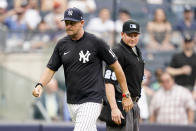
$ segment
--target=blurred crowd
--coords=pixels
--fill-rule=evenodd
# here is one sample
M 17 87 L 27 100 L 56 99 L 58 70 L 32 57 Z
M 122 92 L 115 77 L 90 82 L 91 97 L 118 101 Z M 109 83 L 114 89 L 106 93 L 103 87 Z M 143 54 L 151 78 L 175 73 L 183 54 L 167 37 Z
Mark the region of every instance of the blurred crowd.
M 65 24 L 61 20 L 63 17 L 64 10 L 70 7 L 77 7 L 84 12 L 85 22 L 85 26 L 86 30 L 97 35 L 98 36 L 103 38 L 111 47 L 118 43 L 120 35 L 122 24 L 125 21 L 132 18 L 135 19 L 131 14 L 130 9 L 122 8 L 119 7 L 117 14 L 116 19 L 113 18 L 112 10 L 106 7 L 102 8 L 97 8 L 98 1 L 94 0 L 9 0 L 9 2 L 6 0 L 0 0 L 0 22 L 1 46 L 0 44 L 1 51 L 10 51 L 10 52 L 18 50 L 21 51 L 32 51 L 37 49 L 41 49 L 45 47 L 50 43 L 55 43 L 59 39 L 63 37 L 66 33 L 64 29 Z M 141 46 L 145 49 L 149 51 L 172 51 L 181 48 L 181 44 L 185 35 L 191 35 L 195 42 L 195 33 L 196 25 L 194 17 L 194 9 L 189 5 L 182 5 L 184 10 L 181 14 L 177 13 L 173 16 L 176 16 L 174 24 L 169 22 L 172 20 L 168 20 L 165 9 L 158 6 L 151 8 L 152 4 L 147 0 L 146 7 L 145 7 L 147 11 L 142 11 L 146 16 L 148 13 L 147 21 L 142 25 L 143 29 L 143 33 L 141 39 Z
M 162 67 L 164 68 L 151 68 L 150 66 L 146 67 L 143 83 L 142 95 L 139 103 L 141 110 L 141 122 L 149 122 L 167 124 L 191 124 L 196 123 L 195 113 L 196 107 L 196 56 L 195 52 L 196 48 L 196 34 L 195 36 L 196 27 L 195 14 L 194 16 L 195 9 L 194 7 L 186 4 L 170 7 L 171 13 L 175 14 L 175 21 L 171 23 L 172 20 L 167 17 L 168 8 L 164 8 L 163 3 L 159 3 L 163 0 L 145 0 L 145 7 L 143 12 L 147 15 L 148 21 L 143 25 L 140 43 L 142 50 L 148 54 L 144 58 L 152 60 L 151 53 L 170 52 L 174 52 L 168 59 L 167 64 Z M 46 48 L 51 44 L 55 44 L 57 40 L 66 35 L 64 22 L 61 21 L 65 10 L 70 7 L 76 7 L 80 9 L 84 12 L 85 20 L 85 29 L 90 32 L 104 39 L 111 48 L 120 41 L 120 35 L 123 23 L 128 19 L 135 19 L 135 15 L 131 13 L 131 9 L 119 8 L 116 20 L 112 16 L 112 10 L 108 7 L 98 8 L 97 4 L 98 0 L 0 0 L 0 51 L 7 52 L 23 51 L 28 52 L 37 51 L 41 51 Z M 66 93 L 58 88 L 58 80 L 52 80 L 49 84 L 41 98 L 34 105 L 34 119 L 41 119 L 59 121 L 64 120 L 69 121 L 70 119 L 68 110 L 64 101 Z M 162 56 L 157 59 L 163 62 Z

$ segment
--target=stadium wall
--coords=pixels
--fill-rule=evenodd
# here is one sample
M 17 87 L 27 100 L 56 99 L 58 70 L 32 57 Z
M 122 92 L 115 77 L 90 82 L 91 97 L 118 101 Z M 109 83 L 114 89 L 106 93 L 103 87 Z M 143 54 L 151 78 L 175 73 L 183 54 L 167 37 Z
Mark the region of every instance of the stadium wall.
M 10 123 L 4 124 L 0 123 L 0 131 L 72 131 L 73 129 L 73 125 L 71 124 L 42 124 L 9 124 Z M 196 130 L 196 126 L 194 125 L 185 126 L 173 125 L 164 125 L 146 124 L 142 124 L 140 127 L 140 131 L 194 131 Z M 98 127 L 98 131 L 105 131 L 105 125 L 101 124 L 100 124 L 96 127 Z

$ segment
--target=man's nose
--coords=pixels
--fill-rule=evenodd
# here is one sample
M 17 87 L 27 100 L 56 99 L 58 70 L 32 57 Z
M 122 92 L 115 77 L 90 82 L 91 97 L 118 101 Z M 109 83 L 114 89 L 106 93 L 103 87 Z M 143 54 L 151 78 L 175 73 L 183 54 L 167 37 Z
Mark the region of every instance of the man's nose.
M 66 24 L 66 28 L 71 28 L 71 24 Z
M 130 39 L 133 40 L 136 38 L 132 36 L 131 35 Z

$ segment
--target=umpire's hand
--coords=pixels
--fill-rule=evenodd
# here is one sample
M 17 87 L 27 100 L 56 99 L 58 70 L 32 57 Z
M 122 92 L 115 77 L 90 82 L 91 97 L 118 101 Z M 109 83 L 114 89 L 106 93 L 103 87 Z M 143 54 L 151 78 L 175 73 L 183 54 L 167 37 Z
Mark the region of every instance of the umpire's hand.
M 111 111 L 111 115 L 112 119 L 116 124 L 120 125 L 121 123 L 121 119 L 125 119 L 124 118 L 121 112 L 118 108 L 113 108 Z
M 127 112 L 131 110 L 133 106 L 133 102 L 131 98 L 131 97 L 126 98 L 128 97 L 123 97 L 122 100 L 123 109 Z
M 42 88 L 39 84 L 37 87 L 33 89 L 32 94 L 32 95 L 36 97 L 40 97 L 42 93 Z

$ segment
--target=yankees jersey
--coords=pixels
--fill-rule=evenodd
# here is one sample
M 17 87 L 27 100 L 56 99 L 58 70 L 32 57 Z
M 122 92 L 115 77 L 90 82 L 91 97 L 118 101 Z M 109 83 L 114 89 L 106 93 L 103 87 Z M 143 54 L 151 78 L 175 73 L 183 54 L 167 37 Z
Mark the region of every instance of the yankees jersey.
M 47 67 L 54 71 L 57 71 L 61 65 L 63 65 L 66 84 L 67 90 L 67 102 L 70 104 L 81 104 L 85 102 L 93 102 L 100 103 L 102 102 L 102 98 L 104 94 L 104 82 L 102 70 L 102 60 L 103 60 L 109 65 L 113 64 L 117 59 L 115 55 L 109 47 L 104 41 L 89 33 L 85 32 L 82 38 L 78 40 L 73 40 L 68 36 L 64 37 L 63 39 L 59 40 L 49 61 Z
M 135 51 L 137 51 L 137 53 L 134 52 L 132 48 L 131 48 L 127 45 L 121 40 L 121 43 L 116 46 L 113 50 L 116 55 L 118 58 L 118 60 L 125 74 L 129 91 L 131 93 L 131 97 L 141 96 L 141 84 L 143 79 L 144 71 L 144 63 L 141 52 L 140 51 L 138 47 L 135 48 Z M 106 83 L 110 83 L 114 85 L 115 86 L 115 90 L 116 98 L 118 99 L 122 99 L 122 95 L 120 87 L 116 78 L 115 73 L 110 67 L 106 67 L 104 78 Z

